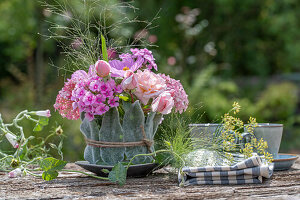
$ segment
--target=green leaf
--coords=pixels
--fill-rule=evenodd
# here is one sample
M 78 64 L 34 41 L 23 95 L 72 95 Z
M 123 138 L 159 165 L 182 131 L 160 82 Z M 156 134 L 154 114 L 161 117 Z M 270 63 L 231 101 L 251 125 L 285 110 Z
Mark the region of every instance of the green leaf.
M 33 131 L 38 132 L 42 130 L 43 128 L 43 126 L 38 123 L 37 123 L 33 130 Z
M 129 97 L 121 95 L 119 95 L 119 98 L 123 100 L 124 101 L 129 101 Z
M 58 149 L 57 148 L 56 144 L 50 143 L 49 142 L 50 147 L 54 149 Z
M 59 160 L 52 157 L 48 157 L 48 158 L 43 159 L 41 163 L 40 162 L 40 167 L 41 167 L 43 171 L 58 171 L 64 168 L 67 163 L 66 161 Z
M 49 125 L 48 124 L 49 120 L 49 118 L 42 116 L 39 117 L 39 122 L 38 123 L 43 126 Z
M 42 177 L 44 180 L 49 181 L 55 179 L 58 175 L 58 171 L 63 169 L 67 163 L 66 161 L 63 161 L 56 159 L 52 157 L 48 157 L 48 158 L 43 159 L 41 163 L 40 162 L 40 166 L 44 172 L 43 171 Z
M 103 35 L 101 35 L 102 48 L 102 52 L 103 60 L 104 60 L 108 62 L 108 57 L 106 44 L 105 39 Z
M 116 183 L 117 183 L 122 186 L 123 185 L 124 185 L 126 181 L 127 171 L 125 167 L 119 162 L 119 163 L 114 166 L 110 172 L 108 177 L 111 182 Z
M 110 171 L 107 169 L 102 169 L 101 171 L 104 173 L 108 174 Z
M 54 179 L 58 176 L 58 172 L 56 171 L 51 170 L 47 171 L 44 171 L 42 175 L 42 177 L 44 180 L 49 181 Z

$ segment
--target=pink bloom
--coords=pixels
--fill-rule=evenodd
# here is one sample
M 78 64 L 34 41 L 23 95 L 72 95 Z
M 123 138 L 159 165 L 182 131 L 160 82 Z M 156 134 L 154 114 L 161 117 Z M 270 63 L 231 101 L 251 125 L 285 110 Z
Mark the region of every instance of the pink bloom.
M 101 94 L 97 94 L 96 97 L 95 103 L 100 104 L 106 101 L 106 97 L 105 97 Z
M 136 76 L 132 71 L 128 70 L 125 73 L 124 78 L 121 84 L 122 88 L 125 90 L 132 90 L 136 88 L 137 86 L 137 80 Z
M 87 76 L 86 72 L 82 70 L 77 70 L 79 71 L 74 72 L 71 79 L 70 79 L 66 82 L 65 83 L 64 87 L 60 90 L 58 95 L 57 96 L 56 101 L 54 105 L 54 108 L 59 111 L 59 112 L 62 117 L 66 117 L 68 119 L 75 120 L 79 119 L 80 116 L 79 109 L 73 109 L 73 105 L 74 101 L 73 96 L 73 91 L 77 83 L 81 81 L 86 78 L 87 78 Z
M 100 86 L 99 81 L 95 80 L 91 82 L 89 88 L 91 91 L 95 92 L 99 91 Z
M 105 91 L 110 90 L 110 88 L 109 84 L 108 84 L 104 82 L 102 82 L 100 86 L 100 91 L 103 92 L 107 92 Z
M 153 44 L 154 43 L 158 42 L 157 41 L 157 36 L 155 35 L 151 35 L 148 37 L 148 41 Z
M 17 141 L 17 137 L 14 135 L 10 133 L 6 133 L 5 135 L 10 144 L 15 148 L 18 148 L 19 146 L 18 142 Z
M 97 73 L 97 75 L 101 77 L 105 77 L 109 75 L 111 68 L 108 62 L 107 62 L 103 60 L 98 60 L 100 61 L 97 61 L 95 65 L 95 69 Z
M 173 98 L 175 107 L 175 111 L 181 113 L 187 109 L 189 103 L 188 98 L 188 96 L 185 91 L 182 85 L 179 80 L 176 80 L 169 77 L 164 74 L 158 74 L 165 80 L 167 87 L 166 91 L 168 91 L 171 95 Z
M 92 121 L 94 119 L 94 115 L 92 113 L 88 112 L 85 113 L 85 118 L 86 118 L 90 121 Z
M 123 91 L 122 87 L 123 86 L 119 85 L 115 87 L 114 90 L 116 93 L 122 93 Z
M 117 52 L 112 48 L 108 49 L 107 48 L 108 59 L 111 60 L 115 58 L 116 58 L 117 54 Z
M 153 112 L 160 112 L 162 114 L 169 114 L 171 111 L 174 105 L 174 101 L 170 93 L 168 92 L 163 92 L 154 100 L 151 107 Z
M 173 56 L 172 56 L 167 59 L 168 65 L 174 66 L 176 63 L 176 58 Z
M 90 92 L 87 92 L 83 98 L 82 100 L 85 105 L 92 105 L 95 101 L 96 100 L 95 95 Z
M 108 103 L 110 107 L 115 107 L 119 106 L 119 101 L 118 103 L 119 98 L 117 97 L 115 97 L 110 99 L 109 98 Z
M 87 91 L 82 87 L 74 87 L 76 88 L 72 91 L 72 95 L 71 100 L 75 100 L 75 99 L 83 97 L 86 93 Z
M 21 176 L 22 172 L 23 171 L 19 168 L 16 168 L 18 169 L 15 169 L 9 172 L 8 174 L 9 178 L 15 178 L 19 176 Z
M 137 88 L 135 92 L 134 93 L 143 104 L 146 105 L 148 102 L 150 98 L 155 98 L 160 94 L 166 90 L 166 87 L 165 80 L 158 75 L 154 73 L 147 69 L 143 71 L 139 70 L 138 70 L 136 74 L 137 82 Z
M 51 115 L 49 108 L 48 110 L 42 111 L 36 111 L 35 114 L 39 116 L 50 117 Z
M 108 106 L 104 104 L 100 104 L 97 108 L 96 106 L 95 113 L 98 115 L 102 115 L 108 111 L 109 109 L 109 107 Z
M 105 90 L 107 91 L 102 91 L 102 95 L 107 98 L 109 98 L 113 96 L 113 91 L 111 90 Z

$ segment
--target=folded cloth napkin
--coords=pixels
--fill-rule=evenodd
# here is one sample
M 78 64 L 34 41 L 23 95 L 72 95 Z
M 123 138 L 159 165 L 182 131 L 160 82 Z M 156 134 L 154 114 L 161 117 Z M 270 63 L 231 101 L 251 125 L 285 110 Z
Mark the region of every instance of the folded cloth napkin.
M 252 157 L 244 160 L 234 165 L 230 166 L 218 166 L 196 167 L 184 167 L 180 173 L 179 171 L 178 178 L 180 185 L 189 186 L 187 185 L 216 184 L 239 184 L 258 183 L 262 183 L 263 180 L 262 177 L 269 178 L 273 175 L 273 164 L 267 164 L 263 163 L 261 157 L 257 156 Z

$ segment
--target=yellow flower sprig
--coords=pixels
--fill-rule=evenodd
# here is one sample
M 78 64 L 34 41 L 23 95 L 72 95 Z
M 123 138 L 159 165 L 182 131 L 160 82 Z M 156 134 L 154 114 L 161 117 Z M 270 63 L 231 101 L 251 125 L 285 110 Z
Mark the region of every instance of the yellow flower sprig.
M 237 117 L 231 116 L 230 113 L 232 110 L 234 115 L 240 112 L 241 107 L 238 102 L 234 102 L 232 106 L 233 108 L 227 113 L 222 117 L 223 130 L 222 131 L 221 137 L 223 141 L 222 146 L 223 151 L 225 151 L 225 155 L 228 160 L 233 160 L 232 154 L 228 153 L 229 152 L 235 151 L 239 150 L 247 159 L 252 156 L 254 152 L 264 155 L 265 158 L 269 163 L 273 161 L 272 155 L 265 150 L 269 147 L 268 146 L 267 142 L 262 139 L 262 138 L 258 141 L 254 134 L 253 135 L 254 129 L 257 125 L 256 119 L 252 117 L 249 118 L 248 124 L 244 125 L 243 121 Z M 243 138 L 242 134 L 244 131 L 245 127 L 245 131 L 251 135 L 250 142 L 242 143 Z

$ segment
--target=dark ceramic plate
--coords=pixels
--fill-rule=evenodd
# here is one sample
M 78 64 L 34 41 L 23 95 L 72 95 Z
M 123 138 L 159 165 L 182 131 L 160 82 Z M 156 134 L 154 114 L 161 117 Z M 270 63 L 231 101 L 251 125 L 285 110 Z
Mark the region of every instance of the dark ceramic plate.
M 281 171 L 290 169 L 291 167 L 297 159 L 298 157 L 297 155 L 293 154 L 287 154 L 279 153 L 277 158 L 274 158 L 273 162 L 274 164 L 274 170 L 277 171 Z
M 128 169 L 127 173 L 127 177 L 144 177 L 148 175 L 156 169 L 158 169 L 158 167 L 159 165 L 155 163 L 149 163 L 145 164 L 131 165 Z M 102 165 L 91 164 L 87 161 L 76 161 L 75 164 L 78 165 L 83 168 L 98 175 L 99 176 L 106 177 L 109 175 L 103 172 L 102 173 L 102 169 L 106 169 L 110 171 L 113 167 L 114 166 Z

